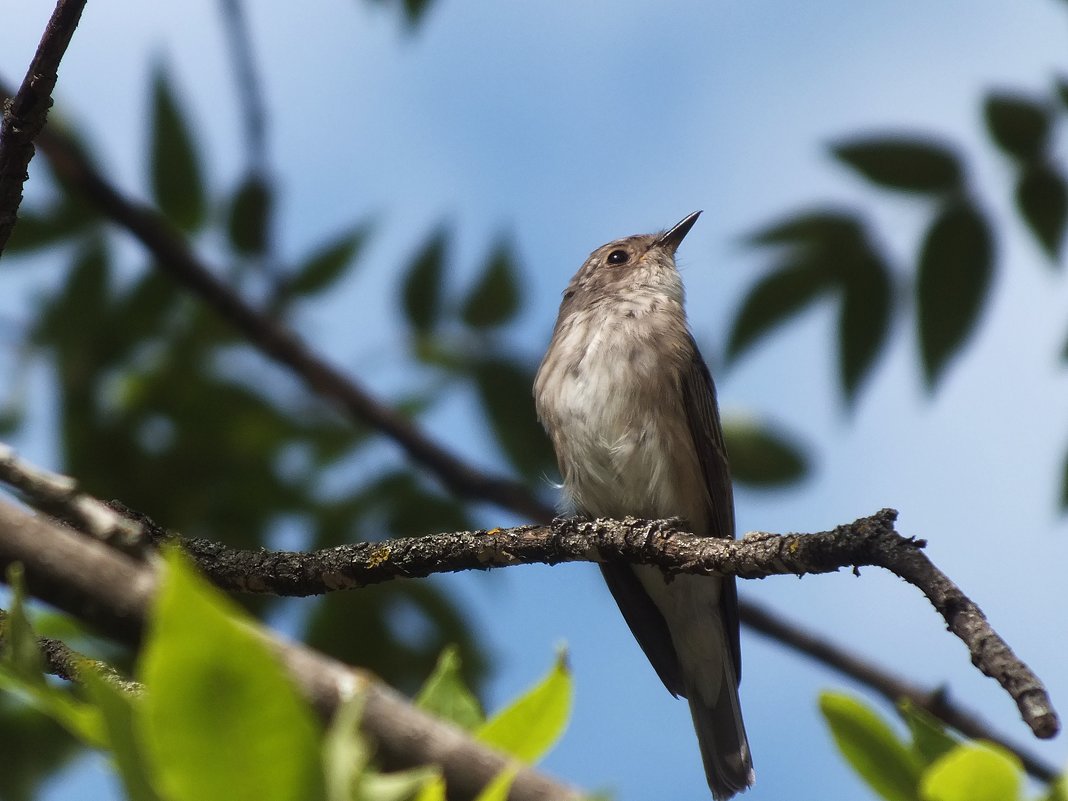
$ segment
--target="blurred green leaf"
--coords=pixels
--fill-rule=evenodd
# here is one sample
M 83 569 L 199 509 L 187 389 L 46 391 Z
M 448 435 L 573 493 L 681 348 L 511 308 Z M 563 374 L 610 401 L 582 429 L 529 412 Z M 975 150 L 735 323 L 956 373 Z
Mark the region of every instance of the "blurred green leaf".
M 308 296 L 321 292 L 331 287 L 347 270 L 351 266 L 364 245 L 370 233 L 370 226 L 362 224 L 335 238 L 318 248 L 299 265 L 293 278 L 288 287 L 293 294 Z
M 0 801 L 32 801 L 44 797 L 43 787 L 47 784 L 51 786 L 50 778 L 82 751 L 80 743 L 50 717 L 16 699 L 13 695 L 0 692 L 0 752 L 3 756 L 3 776 L 0 782 Z
M 1054 89 L 1063 106 L 1068 107 L 1068 79 L 1062 76 L 1056 78 L 1054 82 Z
M 479 792 L 474 801 L 507 801 L 512 784 L 518 771 L 517 766 L 511 766 L 503 770 Z
M 259 255 L 265 252 L 267 246 L 270 218 L 273 207 L 273 189 L 263 176 L 256 174 L 251 174 L 240 184 L 231 201 L 227 225 L 229 241 L 236 252 L 247 255 Z
M 419 708 L 469 731 L 473 730 L 484 722 L 484 716 L 479 702 L 463 680 L 460 670 L 461 661 L 457 649 L 453 646 L 449 646 L 443 651 L 433 672 L 415 698 L 415 705 Z
M 733 319 L 725 355 L 730 363 L 736 359 L 762 338 L 832 291 L 834 287 L 832 269 L 823 257 L 807 255 L 799 258 L 788 258 L 786 264 L 760 279 L 748 292 L 741 307 Z
M 135 705 L 141 704 L 141 699 L 127 695 L 91 670 L 86 670 L 81 677 L 89 697 L 101 713 L 111 755 L 118 770 L 127 798 L 131 801 L 158 801 L 159 797 L 154 789 L 149 766 L 146 761 L 139 735 L 135 728 Z
M 926 380 L 929 387 L 933 387 L 941 376 L 949 360 L 966 342 L 974 330 L 989 290 L 993 269 L 993 240 L 985 218 L 975 207 L 966 202 L 956 202 L 945 206 L 924 237 L 919 260 L 917 286 L 917 304 L 920 348 Z
M 786 218 L 762 228 L 746 236 L 746 242 L 755 245 L 773 245 L 790 244 L 824 248 L 855 241 L 862 231 L 856 216 L 851 212 L 832 209 L 818 209 L 791 215 Z
M 7 566 L 5 580 L 11 591 L 7 614 L 2 619 L 2 637 L 0 637 L 2 664 L 9 668 L 15 676 L 29 684 L 44 686 L 45 682 L 43 673 L 44 663 L 37 639 L 24 609 L 25 595 L 24 569 L 22 563 L 14 563 Z
M 861 702 L 844 694 L 825 692 L 820 694 L 820 708 L 840 751 L 849 763 L 877 794 L 888 801 L 917 801 L 917 788 L 921 773 L 920 762 L 876 712 Z
M 201 168 L 191 128 L 180 107 L 172 85 L 164 69 L 158 65 L 152 75 L 152 117 L 149 159 L 152 193 L 161 211 L 178 227 L 189 232 L 198 230 L 206 220 L 207 203 Z
M 363 697 L 355 693 L 343 699 L 323 738 L 322 754 L 326 801 L 353 801 L 360 778 L 366 769 L 369 754 L 358 728 L 363 709 Z
M 906 700 L 899 703 L 897 709 L 908 727 L 912 736 L 912 750 L 924 765 L 929 765 L 956 747 L 960 742 L 947 733 L 944 725 L 927 711 Z
M 808 459 L 804 449 L 790 436 L 775 428 L 753 420 L 727 416 L 723 423 L 725 442 L 733 478 L 735 482 L 759 488 L 764 488 L 788 485 L 800 481 L 809 471 Z
M 924 193 L 951 192 L 960 188 L 963 176 L 958 157 L 953 150 L 931 139 L 918 137 L 892 136 L 879 136 L 859 139 L 834 145 L 831 150 L 835 157 L 859 172 L 870 181 L 885 188 Z
M 476 739 L 529 764 L 539 761 L 562 736 L 570 717 L 573 698 L 573 683 L 565 652 L 560 652 L 552 669 L 541 681 L 487 721 L 476 732 Z
M 429 0 L 402 0 L 404 9 L 409 22 L 413 27 L 420 23 L 423 17 L 429 9 L 431 4 Z
M 518 287 L 517 267 L 511 247 L 502 242 L 495 247 L 488 258 L 482 274 L 463 304 L 460 314 L 464 322 L 475 328 L 486 328 L 501 325 L 512 320 L 520 307 L 520 295 Z
M 1031 161 L 1041 155 L 1047 146 L 1051 124 L 1051 112 L 1047 105 L 1013 93 L 995 92 L 988 95 L 984 104 L 984 115 L 989 132 L 997 145 L 1008 154 L 1022 161 Z
M 941 758 L 924 773 L 920 786 L 922 801 L 1016 801 L 1021 798 L 1022 782 L 1022 769 L 1018 759 L 1009 751 L 990 743 L 977 742 L 961 744 Z
M 498 443 L 513 466 L 527 478 L 537 478 L 556 464 L 549 439 L 538 422 L 532 394 L 533 372 L 513 360 L 497 356 L 489 356 L 473 363 L 473 377 L 484 408 Z
M 1068 192 L 1063 175 L 1052 165 L 1043 161 L 1036 161 L 1028 164 L 1020 176 L 1016 189 L 1016 203 L 1020 213 L 1051 260 L 1056 260 L 1060 255 L 1068 212 Z
M 312 712 L 264 640 L 247 625 L 245 616 L 231 601 L 200 578 L 182 555 L 174 551 L 166 554 L 166 569 L 149 621 L 147 640 L 141 656 L 140 675 L 147 688 L 138 721 L 162 791 L 173 801 L 242 801 L 301 801 L 323 797 L 319 764 L 319 730 Z
M 840 377 L 846 398 L 853 401 L 865 376 L 869 374 L 877 358 L 885 348 L 890 333 L 892 292 L 890 272 L 877 254 L 871 253 L 855 260 L 849 267 L 848 274 L 844 276 L 838 323 Z
M 5 254 L 13 254 L 58 245 L 64 240 L 84 231 L 95 218 L 94 214 L 88 211 L 84 203 L 73 201 L 66 195 L 61 201 L 43 212 L 35 211 L 22 206 L 19 211 L 16 224 L 4 249 Z
M 423 244 L 412 260 L 404 277 L 402 287 L 402 304 L 407 320 L 416 333 L 425 334 L 435 328 L 441 317 L 445 259 L 448 246 L 448 237 L 445 228 L 439 228 Z

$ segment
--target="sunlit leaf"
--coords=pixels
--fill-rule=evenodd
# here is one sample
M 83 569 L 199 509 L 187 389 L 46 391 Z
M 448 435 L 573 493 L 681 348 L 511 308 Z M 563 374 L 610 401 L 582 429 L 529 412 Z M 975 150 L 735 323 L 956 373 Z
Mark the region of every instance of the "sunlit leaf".
M 416 706 L 438 717 L 451 722 L 466 730 L 473 730 L 484 722 L 484 716 L 479 702 L 464 681 L 460 672 L 460 658 L 455 646 L 449 646 L 442 653 L 434 670 L 415 699 Z
M 908 701 L 904 701 L 898 704 L 898 710 L 912 734 L 912 750 L 923 763 L 929 765 L 956 747 L 960 742 L 947 733 L 944 724 L 925 710 Z
M 1023 161 L 1035 160 L 1045 149 L 1048 141 L 1051 123 L 1051 113 L 1047 105 L 1014 93 L 994 92 L 987 97 L 984 104 L 984 113 L 988 129 L 996 144 L 1007 153 Z
M 264 640 L 252 630 L 244 613 L 197 574 L 180 554 L 171 551 L 166 558 L 167 568 L 149 620 L 147 641 L 141 656 L 140 674 L 147 690 L 138 716 L 143 738 L 162 792 L 173 801 L 300 801 L 322 797 L 318 727 L 312 712 Z
M 570 717 L 573 697 L 573 684 L 565 653 L 560 653 L 549 673 L 537 684 L 479 727 L 476 732 L 476 739 L 529 764 L 541 759 L 561 737 Z
M 977 742 L 961 744 L 941 758 L 924 773 L 920 786 L 922 801 L 1016 801 L 1021 798 L 1023 773 L 1019 760 L 1010 752 L 994 744 Z
M 360 225 L 320 247 L 313 253 L 298 267 L 295 275 L 289 285 L 289 290 L 294 294 L 306 296 L 321 292 L 331 287 L 352 265 L 367 240 L 370 230 L 367 225 Z
M 859 139 L 834 145 L 831 150 L 836 157 L 856 170 L 873 183 L 892 189 L 928 193 L 953 191 L 961 186 L 962 172 L 957 155 L 953 150 L 938 142 L 927 138 L 898 136 L 891 135 Z
M 732 476 L 735 482 L 756 487 L 776 487 L 795 483 L 805 477 L 809 468 L 808 459 L 804 450 L 793 437 L 769 425 L 754 420 L 726 417 L 723 424 L 725 440 Z
M 118 770 L 127 798 L 131 801 L 156 801 L 160 798 L 153 787 L 151 771 L 145 757 L 143 746 L 135 727 L 135 706 L 141 703 L 141 699 L 127 695 L 91 670 L 86 670 L 82 678 L 89 697 L 100 711 L 103 721 L 110 753 Z
M 876 793 L 887 801 L 916 801 L 921 769 L 920 761 L 883 720 L 870 707 L 851 697 L 843 694 L 825 692 L 820 695 L 820 709 L 830 728 L 837 746 L 848 762 Z
M 444 265 L 448 241 L 445 229 L 439 228 L 425 242 L 412 260 L 404 277 L 402 287 L 402 306 L 409 324 L 418 333 L 429 333 L 437 324 L 441 316 L 444 273 Z
M 839 367 L 843 390 L 847 399 L 854 400 L 864 377 L 868 374 L 887 343 L 891 321 L 891 303 L 893 295 L 889 270 L 876 253 L 871 253 L 848 264 L 848 274 L 843 277 L 838 329 L 839 345 Z
M 152 113 L 149 161 L 152 193 L 161 211 L 177 226 L 189 232 L 199 229 L 206 219 L 207 203 L 200 163 L 191 127 L 186 119 L 170 80 L 162 67 L 156 67 L 152 77 Z
M 496 246 L 491 253 L 480 277 L 463 303 L 460 314 L 464 322 L 475 328 L 485 328 L 504 324 L 514 317 L 520 306 L 517 269 L 511 247 L 503 243 Z
M 993 239 L 986 220 L 976 208 L 964 201 L 948 205 L 938 216 L 925 236 L 919 259 L 917 287 L 917 309 L 920 348 L 927 385 L 933 387 L 941 376 L 950 358 L 959 351 L 974 331 L 988 293 L 993 271 Z
M 237 189 L 231 201 L 227 225 L 227 230 L 230 242 L 236 252 L 248 255 L 260 255 L 266 250 L 273 199 L 272 187 L 262 176 L 254 174 L 248 176 Z
M 1057 260 L 1061 250 L 1068 213 L 1068 192 L 1064 177 L 1056 167 L 1045 162 L 1037 161 L 1028 164 L 1023 170 L 1016 188 L 1016 203 L 1020 213 L 1051 260 Z

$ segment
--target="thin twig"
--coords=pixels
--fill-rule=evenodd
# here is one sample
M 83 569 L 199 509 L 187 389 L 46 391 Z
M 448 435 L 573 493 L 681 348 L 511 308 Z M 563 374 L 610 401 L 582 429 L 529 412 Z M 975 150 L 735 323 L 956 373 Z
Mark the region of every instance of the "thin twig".
M 35 508 L 45 512 L 81 531 L 131 554 L 145 555 L 148 542 L 140 524 L 130 517 L 115 511 L 102 502 L 79 490 L 77 483 L 73 478 L 45 470 L 20 459 L 11 447 L 0 442 L 0 481 L 15 489 Z
M 98 541 L 81 536 L 42 517 L 34 517 L 11 504 L 0 502 L 0 572 L 15 561 L 24 565 L 27 589 L 33 596 L 58 607 L 127 643 L 138 644 L 158 582 L 155 569 L 148 563 L 135 561 Z M 401 769 L 434 763 L 442 767 L 450 798 L 472 799 L 510 763 L 508 758 L 472 740 L 466 733 L 413 707 L 408 700 L 366 672 L 344 665 L 305 646 L 282 640 L 263 628 L 256 628 L 282 660 L 307 698 L 324 717 L 330 717 L 353 688 L 364 694 L 364 708 L 360 728 L 376 743 L 376 756 L 387 769 Z M 520 768 L 509 796 L 512 801 L 576 801 L 578 792 L 529 768 Z
M 750 602 L 741 608 L 741 620 L 751 630 L 759 633 L 781 645 L 786 645 L 877 692 L 894 705 L 907 701 L 931 714 L 968 738 L 991 741 L 1016 754 L 1029 775 L 1046 784 L 1060 775 L 1060 771 L 1023 747 L 1009 740 L 994 730 L 977 715 L 951 702 L 945 688 L 927 689 L 831 642 L 795 620 L 784 620 L 780 615 L 769 612 Z
M 0 125 L 0 254 L 2 254 L 16 221 L 23 194 L 23 187 L 28 177 L 28 166 L 34 154 L 34 141 L 43 128 L 52 102 L 52 93 L 58 78 L 58 67 L 80 19 L 86 0 L 59 0 L 46 28 L 26 75 L 17 93 L 3 103 L 3 119 Z

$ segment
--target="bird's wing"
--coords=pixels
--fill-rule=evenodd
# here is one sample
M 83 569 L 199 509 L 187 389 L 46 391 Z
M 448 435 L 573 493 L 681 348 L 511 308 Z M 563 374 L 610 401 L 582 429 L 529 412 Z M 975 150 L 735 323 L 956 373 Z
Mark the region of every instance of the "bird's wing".
M 703 475 L 709 507 L 710 535 L 732 540 L 735 536 L 733 496 L 729 465 L 718 410 L 714 381 L 691 335 L 692 358 L 682 377 L 682 396 L 690 431 Z M 739 615 L 735 577 L 723 578 L 721 594 L 721 605 L 735 668 L 735 675 L 739 680 L 741 673 L 739 632 Z

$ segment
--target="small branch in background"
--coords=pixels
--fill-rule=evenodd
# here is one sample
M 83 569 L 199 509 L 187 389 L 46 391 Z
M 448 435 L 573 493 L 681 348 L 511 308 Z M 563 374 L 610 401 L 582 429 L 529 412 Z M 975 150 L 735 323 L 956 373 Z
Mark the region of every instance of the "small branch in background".
M 1045 783 L 1050 783 L 1060 775 L 1059 770 L 995 731 L 975 714 L 952 703 L 944 688 L 929 690 L 837 645 L 795 621 L 788 621 L 750 602 L 741 609 L 741 620 L 749 629 L 810 657 L 849 678 L 877 692 L 894 705 L 906 700 L 944 722 L 968 738 L 991 741 L 1016 754 L 1030 776 Z
M 139 694 L 144 691 L 142 685 L 126 678 L 106 662 L 89 657 L 71 648 L 57 638 L 39 637 L 37 641 L 44 661 L 45 672 L 71 682 L 81 684 L 84 670 L 90 669 L 118 689 L 131 694 Z M 8 613 L 0 608 L 0 653 L 6 646 L 6 627 L 8 623 Z
M 42 517 L 36 517 L 10 504 L 0 502 L 0 572 L 16 561 L 24 566 L 28 591 L 37 598 L 58 607 L 126 643 L 138 644 L 157 585 L 157 573 L 150 564 L 135 561 L 98 541 L 81 536 Z M 415 708 L 408 700 L 366 672 L 352 668 L 301 645 L 282 640 L 260 626 L 260 634 L 271 644 L 308 700 L 325 717 L 330 717 L 353 686 L 365 694 L 361 730 L 376 743 L 376 756 L 387 770 L 398 770 L 430 764 L 441 766 L 452 799 L 473 799 L 497 775 L 512 764 L 508 758 L 472 740 L 466 733 Z M 578 792 L 527 767 L 518 772 L 509 797 L 511 801 L 578 801 Z
M 6 99 L 3 105 L 3 118 L 0 124 L 0 254 L 2 254 L 15 223 L 23 194 L 23 187 L 28 177 L 28 166 L 34 154 L 34 141 L 43 128 L 52 102 L 52 93 L 58 78 L 58 67 L 80 19 L 86 0 L 59 0 L 46 28 L 23 82 L 14 97 Z
M 70 525 L 74 528 L 132 555 L 146 556 L 149 543 L 139 523 L 78 489 L 76 481 L 72 478 L 39 468 L 19 458 L 13 449 L 0 442 L 0 481 L 17 490 L 30 505 Z

